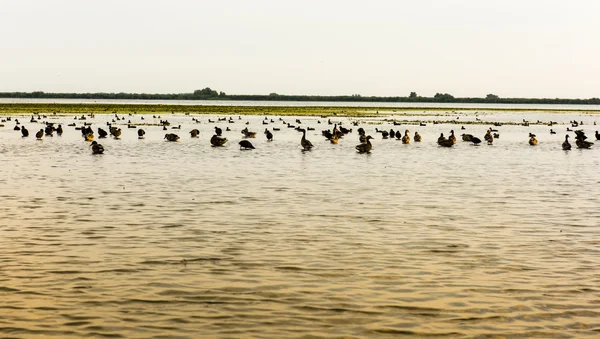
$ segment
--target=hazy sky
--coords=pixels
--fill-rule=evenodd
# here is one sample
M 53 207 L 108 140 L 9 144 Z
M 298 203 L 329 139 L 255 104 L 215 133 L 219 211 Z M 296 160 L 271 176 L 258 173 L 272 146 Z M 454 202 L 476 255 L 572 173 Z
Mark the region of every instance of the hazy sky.
M 179 93 L 207 87 L 231 94 L 295 94 L 407 96 L 412 90 L 423 96 L 431 96 L 438 92 L 478 97 L 491 93 L 504 97 L 562 97 L 579 98 L 600 97 L 600 0 L 459 0 L 279 1 L 176 0 L 164 1 L 142 0 L 64 1 L 0 0 L 0 91 Z

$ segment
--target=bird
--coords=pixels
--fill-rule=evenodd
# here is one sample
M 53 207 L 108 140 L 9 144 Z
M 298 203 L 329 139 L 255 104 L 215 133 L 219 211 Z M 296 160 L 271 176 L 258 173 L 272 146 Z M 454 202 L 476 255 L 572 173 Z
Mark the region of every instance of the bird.
M 473 142 L 473 144 L 477 146 L 478 145 L 481 143 L 481 139 L 480 139 L 477 137 L 472 136 L 471 138 L 471 142 Z
M 400 130 L 398 130 L 395 132 L 395 136 L 397 140 L 401 140 L 402 138 L 402 132 L 401 134 Z
M 36 137 L 39 141 L 40 140 L 42 139 L 44 134 L 44 130 L 42 129 L 41 129 L 36 133 Z
M 256 132 L 250 132 L 247 127 L 240 132 L 246 136 L 244 137 L 251 138 L 255 138 L 256 136 Z
M 140 130 L 139 128 L 137 132 L 138 136 L 138 139 L 144 139 L 145 132 L 144 130 L 140 128 Z
M 415 132 L 414 138 L 415 142 L 421 142 L 422 140 L 422 139 L 421 135 L 417 132 Z
M 216 147 L 223 146 L 228 141 L 227 138 L 223 137 L 219 135 L 216 134 L 212 136 L 210 140 L 212 146 Z
M 534 146 L 536 146 L 538 142 L 536 138 L 535 139 L 535 134 L 529 133 L 530 138 L 529 141 L 529 145 Z
M 60 137 L 63 133 L 63 129 L 61 125 L 60 123 L 56 129 L 56 132 Z
M 488 129 L 485 136 L 484 137 L 484 138 L 488 143 L 489 144 L 491 145 L 492 144 L 494 139 L 491 133 L 491 129 Z
M 24 125 L 23 127 L 22 125 L 21 129 L 22 137 L 27 137 L 29 136 L 29 132 Z
M 198 138 L 199 132 L 199 130 L 197 129 L 192 129 L 194 130 L 190 131 L 190 134 L 192 138 Z
M 410 138 L 408 134 L 410 132 L 407 130 L 405 130 L 405 134 L 402 138 L 402 143 L 405 144 L 409 144 L 410 142 Z
M 570 150 L 572 146 L 571 145 L 568 140 L 569 136 L 568 133 L 565 137 L 565 140 L 562 145 L 562 149 L 565 150 Z
M 552 129 L 550 129 L 550 134 L 556 134 L 556 132 Z
M 463 141 L 470 142 L 472 141 L 473 135 L 469 134 L 462 134 L 461 136 Z
M 306 130 L 304 129 L 299 130 L 303 133 L 303 135 L 301 139 L 301 146 L 302 146 L 304 151 L 309 151 L 313 148 L 313 144 L 307 139 L 306 138 Z
M 112 125 L 109 130 L 111 135 L 116 139 L 120 139 L 119 138 L 121 134 L 121 129 L 116 127 L 112 127 Z
M 600 133 L 597 131 L 595 131 L 595 134 L 596 140 L 600 140 Z
M 216 126 L 213 128 L 215 129 L 215 133 L 217 136 L 221 136 L 222 134 L 222 129 Z
M 181 138 L 176 134 L 170 133 L 166 133 L 164 139 L 167 139 L 167 141 L 174 142 L 178 141 Z
M 250 141 L 246 140 L 242 140 L 239 142 L 240 148 L 241 149 L 246 150 L 251 149 L 255 149 L 255 148 Z
M 454 144 L 455 143 L 451 140 L 453 139 L 446 139 L 443 135 L 443 133 L 442 132 L 440 136 L 438 139 L 438 145 L 442 146 L 443 147 L 452 147 Z
M 372 149 L 372 145 L 370 141 L 372 138 L 370 135 L 366 137 L 366 143 L 362 143 L 356 146 L 355 149 L 360 153 L 370 153 L 370 152 Z
M 98 132 L 99 138 L 106 138 L 106 137 L 108 134 L 104 129 L 100 128 L 98 128 Z M 139 135 L 139 132 L 138 133 Z
M 583 130 L 577 130 L 575 131 L 576 137 L 575 136 L 576 142 L 576 144 L 578 148 L 582 148 L 589 149 L 593 144 L 592 142 L 586 141 L 584 140 L 587 139 Z
M 265 134 L 268 141 L 272 141 L 273 139 L 273 134 L 267 129 L 266 128 L 264 134 Z
M 90 146 L 92 149 L 92 153 L 95 154 L 101 154 L 105 151 L 104 150 L 103 146 L 95 141 L 91 141 L 93 142 L 90 145 Z
M 456 142 L 456 138 L 454 134 L 454 132 L 455 131 L 451 130 L 450 135 L 448 139 L 449 140 L 451 140 L 454 145 Z

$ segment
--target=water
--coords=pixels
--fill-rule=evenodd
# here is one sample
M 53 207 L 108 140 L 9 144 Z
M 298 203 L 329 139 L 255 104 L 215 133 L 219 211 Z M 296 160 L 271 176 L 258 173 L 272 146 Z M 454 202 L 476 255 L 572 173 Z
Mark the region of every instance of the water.
M 307 134 L 316 149 L 303 153 L 299 143 L 301 134 L 272 116 L 276 123 L 262 126 L 262 116 L 235 118 L 235 123 L 219 123 L 230 143 L 225 148 L 212 148 L 209 143 L 216 116 L 168 115 L 170 123 L 181 126 L 179 143 L 166 142 L 161 126 L 147 126 L 144 141 L 124 125 L 122 139 L 99 139 L 107 153 L 94 156 L 79 132 L 65 125 L 74 121 L 72 117 L 57 117 L 51 121 L 62 122 L 66 133 L 39 141 L 32 136 L 23 139 L 10 121 L 0 131 L 0 338 L 94 337 L 137 338 L 379 338 L 417 336 L 543 338 L 598 337 L 600 330 L 600 172 L 600 144 L 589 150 L 562 151 L 560 147 L 570 120 L 584 121 L 585 133 L 594 140 L 594 115 L 545 113 L 502 115 L 498 119 L 558 121 L 554 136 L 545 125 L 499 127 L 500 138 L 491 145 L 473 146 L 459 140 L 454 148 L 439 148 L 435 142 L 441 131 L 447 135 L 452 128 L 460 135 L 460 125 L 394 126 L 379 119 L 355 119 L 374 137 L 372 154 L 357 154 L 353 148 L 358 142 L 356 129 L 334 146 L 319 135 L 322 129 L 332 128 L 323 119 L 298 117 L 303 125 L 316 128 Z M 396 140 L 382 140 L 374 128 L 419 131 L 425 141 L 406 145 Z M 253 151 L 240 151 L 237 145 L 243 127 L 258 132 Z M 488 126 L 466 124 L 467 132 L 482 137 Z M 93 128 L 104 127 L 112 115 L 95 116 Z M 269 143 L 261 132 L 274 126 L 281 129 Z M 537 134 L 539 145 L 533 148 L 527 144 L 529 131 Z M 193 127 L 201 130 L 198 140 L 188 136 Z M 41 124 L 25 124 L 33 136 Z M 459 121 L 475 120 L 474 114 L 466 114 Z M 143 123 L 159 123 L 147 114 Z M 132 123 L 142 123 L 141 116 L 132 116 Z M 351 121 L 339 118 L 348 129 Z M 293 125 L 295 117 L 285 117 Z

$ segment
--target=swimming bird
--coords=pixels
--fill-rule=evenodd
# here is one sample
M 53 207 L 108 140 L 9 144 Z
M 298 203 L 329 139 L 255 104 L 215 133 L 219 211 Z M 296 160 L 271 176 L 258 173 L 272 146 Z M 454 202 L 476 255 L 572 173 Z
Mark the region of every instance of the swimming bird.
M 121 134 L 121 129 L 116 127 L 111 126 L 109 129 L 110 133 L 115 139 L 119 139 L 119 138 Z
M 194 130 L 190 131 L 190 134 L 192 138 L 198 138 L 199 132 L 199 130 L 197 129 L 192 129 Z
M 21 129 L 22 137 L 27 137 L 29 136 L 29 132 L 24 125 L 23 127 L 22 125 Z
M 306 138 L 306 130 L 304 129 L 299 130 L 303 133 L 303 135 L 301 139 L 301 146 L 302 146 L 304 151 L 309 151 L 313 148 L 313 144 L 307 139 Z
M 441 144 L 441 143 L 445 141 L 446 139 L 443 134 L 442 132 L 438 138 L 437 142 L 440 146 Z
M 272 141 L 273 139 L 273 134 L 267 129 L 265 129 L 264 134 L 265 134 L 268 141 Z
M 401 134 L 400 130 L 398 130 L 395 132 L 395 136 L 397 140 L 401 140 L 402 138 L 402 132 Z
M 246 136 L 244 137 L 251 138 L 255 138 L 256 136 L 256 132 L 250 132 L 247 127 L 240 132 Z
M 221 136 L 222 134 L 222 129 L 216 126 L 213 128 L 215 129 L 215 133 L 217 136 Z
M 370 135 L 366 137 L 366 143 L 362 143 L 354 147 L 360 153 L 370 153 L 370 152 L 372 149 L 372 145 L 370 141 L 372 138 Z
M 223 137 L 219 135 L 216 134 L 212 136 L 210 140 L 212 146 L 217 147 L 224 146 L 224 144 L 228 141 L 227 138 Z
M 556 132 L 552 129 L 550 129 L 550 134 L 556 134 Z
M 489 143 L 487 144 L 492 144 L 494 139 L 491 133 L 491 129 L 488 129 L 485 136 L 484 135 L 484 139 Z
M 141 129 L 138 129 L 137 133 L 138 135 L 138 139 L 144 139 L 145 133 L 146 133 L 143 129 L 139 128 Z
M 45 131 L 45 135 L 48 136 L 53 136 L 53 134 L 54 130 L 52 125 L 50 124 L 46 126 Z
M 56 129 L 56 132 L 60 137 L 63 133 L 63 129 L 61 125 L 60 123 Z
M 41 129 L 36 133 L 36 137 L 39 141 L 40 140 L 42 139 L 44 134 L 44 130 L 42 129 Z
M 164 139 L 167 139 L 167 141 L 174 142 L 178 141 L 181 138 L 176 134 L 170 133 L 166 133 Z
M 105 151 L 104 150 L 103 146 L 95 141 L 92 141 L 91 145 L 90 143 L 90 146 L 92 149 L 93 154 L 101 154 Z
M 471 142 L 473 142 L 473 144 L 477 146 L 478 145 L 481 143 L 481 139 L 480 139 L 477 137 L 472 136 L 471 138 Z
M 461 136 L 463 141 L 470 142 L 472 141 L 473 135 L 469 134 L 462 134 Z
M 99 139 L 100 138 L 106 138 L 106 137 L 108 134 L 104 129 L 100 128 L 98 128 Z
M 576 142 L 576 144 L 578 148 L 582 148 L 589 149 L 593 144 L 592 142 L 586 141 L 584 140 L 587 139 L 583 130 L 577 130 L 575 131 L 576 137 L 575 136 Z
M 454 132 L 455 131 L 451 130 L 450 135 L 448 139 L 449 140 L 451 140 L 454 145 L 456 142 L 456 138 L 454 134 Z
M 408 134 L 410 132 L 407 130 L 405 130 L 405 134 L 402 138 L 402 143 L 405 144 L 409 144 L 410 142 L 410 138 Z
M 452 147 L 454 144 L 455 143 L 451 140 L 453 139 L 446 139 L 443 135 L 443 133 L 442 132 L 440 136 L 438 139 L 438 145 L 442 146 L 443 147 Z
M 415 132 L 414 138 L 415 142 L 421 142 L 422 140 L 422 139 L 421 135 L 417 132 Z
M 536 139 L 534 134 L 530 133 L 529 134 L 530 138 L 529 141 L 529 145 L 534 146 L 536 146 L 538 142 L 537 139 Z
M 18 131 L 21 129 L 18 125 L 15 125 L 14 129 L 13 127 L 13 130 Z
M 570 150 L 572 147 L 568 140 L 569 136 L 568 133 L 565 137 L 565 140 L 562 145 L 562 149 L 565 150 Z
M 246 140 L 242 140 L 239 142 L 240 148 L 241 149 L 247 150 L 250 149 L 255 149 L 255 147 L 249 142 L 251 141 Z

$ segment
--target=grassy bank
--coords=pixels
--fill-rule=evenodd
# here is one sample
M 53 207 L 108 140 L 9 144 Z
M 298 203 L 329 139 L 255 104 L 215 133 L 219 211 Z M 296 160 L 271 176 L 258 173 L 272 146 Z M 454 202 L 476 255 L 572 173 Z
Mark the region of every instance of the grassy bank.
M 396 108 L 384 107 L 299 107 L 279 106 L 208 106 L 200 105 L 194 106 L 172 105 L 138 105 L 116 104 L 70 104 L 21 103 L 17 104 L 0 104 L 0 115 L 30 115 L 36 113 L 47 115 L 60 115 L 101 114 L 155 114 L 159 115 L 176 114 L 203 114 L 226 115 L 245 115 L 320 116 L 369 117 L 394 116 L 408 114 L 413 114 L 417 112 L 431 112 L 435 115 L 446 115 L 446 112 L 485 112 L 495 111 L 508 112 L 531 112 L 536 111 L 552 113 L 581 113 L 600 114 L 599 110 L 578 109 L 574 110 L 554 109 L 539 109 L 473 108 L 457 108 L 441 107 L 435 108 L 413 107 L 400 107 Z

